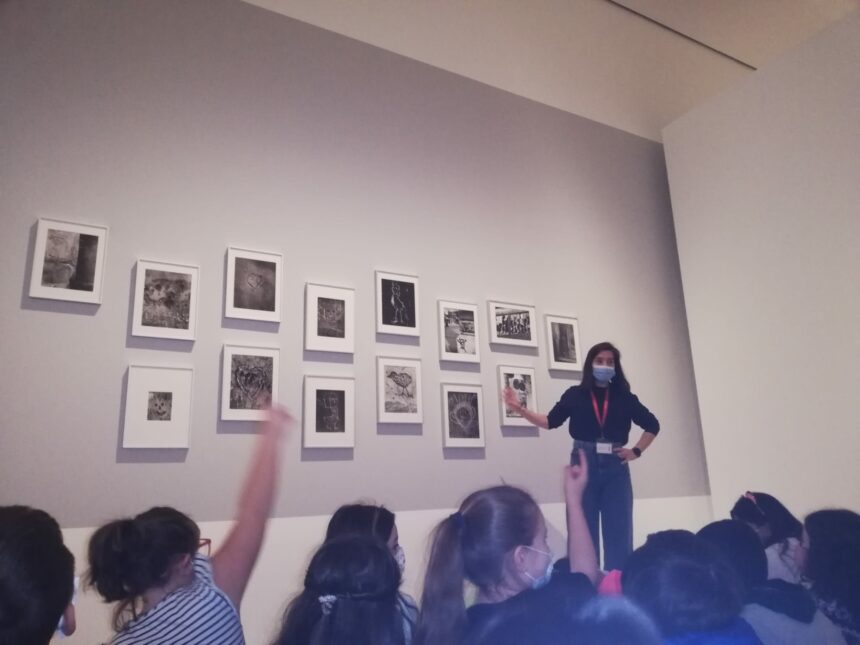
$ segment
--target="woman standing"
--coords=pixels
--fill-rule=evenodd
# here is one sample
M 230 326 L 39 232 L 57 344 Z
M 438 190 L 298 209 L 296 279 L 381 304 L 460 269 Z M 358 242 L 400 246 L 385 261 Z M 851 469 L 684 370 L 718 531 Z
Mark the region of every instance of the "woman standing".
M 633 496 L 628 462 L 639 458 L 653 441 L 660 429 L 658 420 L 631 391 L 621 365 L 620 351 L 609 342 L 602 342 L 592 347 L 587 354 L 581 384 L 568 389 L 547 415 L 526 409 L 511 388 L 505 388 L 504 399 L 506 406 L 540 428 L 550 429 L 558 427 L 569 419 L 569 433 L 574 440 L 571 463 L 575 463 L 580 448 L 586 456 L 590 475 L 583 499 L 583 506 L 592 539 L 598 552 L 600 543 L 598 527 L 602 522 L 604 570 L 621 569 L 627 557 L 633 550 L 632 510 Z M 645 431 L 633 448 L 626 448 L 633 422 Z

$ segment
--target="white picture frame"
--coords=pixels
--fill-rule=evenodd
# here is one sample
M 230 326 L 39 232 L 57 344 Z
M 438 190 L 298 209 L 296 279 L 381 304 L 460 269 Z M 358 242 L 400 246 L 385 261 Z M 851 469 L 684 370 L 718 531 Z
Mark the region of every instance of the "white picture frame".
M 439 352 L 440 360 L 471 363 L 480 363 L 480 337 L 478 319 L 478 305 L 474 304 L 454 302 L 440 299 L 438 303 L 437 314 L 437 325 L 439 333 Z
M 579 334 L 578 319 L 575 317 L 546 314 L 545 318 L 547 351 L 549 368 L 555 370 L 582 372 L 584 365 L 584 357 Z
M 397 357 L 385 357 L 379 356 L 377 360 L 377 423 L 423 423 L 423 417 L 421 361 L 416 359 Z
M 138 259 L 136 269 L 132 330 L 132 335 L 180 340 L 195 340 L 200 269 L 195 265 Z
M 221 419 L 228 421 L 260 421 L 266 419 L 266 409 L 279 401 L 279 351 L 278 347 L 240 345 L 224 343 L 223 350 L 221 400 Z
M 29 289 L 29 297 L 95 304 L 101 304 L 109 228 L 105 226 L 76 223 L 47 218 L 39 218 L 37 226 Z
M 443 440 L 443 445 L 447 448 L 483 448 L 486 443 L 483 419 L 484 415 L 483 408 L 482 386 L 474 384 L 452 383 L 441 383 Z
M 125 411 L 122 442 L 122 447 L 134 449 L 143 448 L 183 449 L 189 448 L 189 435 L 192 404 L 193 368 L 189 366 L 156 366 L 133 364 L 129 366 L 126 386 Z
M 524 305 L 498 301 L 488 301 L 488 322 L 491 344 L 538 348 L 536 308 L 530 305 Z
M 303 434 L 303 448 L 353 448 L 355 444 L 355 379 L 350 377 L 315 376 L 308 375 L 304 376 Z
M 347 353 L 351 354 L 355 352 L 355 290 L 351 288 L 325 285 L 307 282 L 305 286 L 305 311 L 304 350 Z
M 522 415 L 507 408 L 504 402 L 504 389 L 509 385 L 518 393 L 520 400 L 529 410 L 537 412 L 539 410 L 538 406 L 535 369 L 533 367 L 501 365 L 498 368 L 498 377 L 500 409 L 500 426 L 534 426 L 526 419 Z
M 379 271 L 375 271 L 376 309 L 376 333 L 391 334 L 409 336 L 420 336 L 419 284 L 417 276 Z
M 225 286 L 225 317 L 273 322 L 281 322 L 281 301 L 283 266 L 283 255 L 279 253 L 259 251 L 232 246 L 227 248 L 227 268 Z

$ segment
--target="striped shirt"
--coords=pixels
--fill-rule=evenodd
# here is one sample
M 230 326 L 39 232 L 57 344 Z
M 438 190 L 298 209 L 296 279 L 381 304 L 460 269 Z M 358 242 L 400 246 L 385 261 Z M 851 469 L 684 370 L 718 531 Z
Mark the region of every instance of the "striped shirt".
M 191 584 L 171 592 L 154 607 L 142 615 L 130 621 L 111 641 L 111 645 L 244 645 L 244 638 L 238 612 L 227 596 L 215 586 L 211 565 L 207 557 L 197 554 L 194 558 L 194 579 Z

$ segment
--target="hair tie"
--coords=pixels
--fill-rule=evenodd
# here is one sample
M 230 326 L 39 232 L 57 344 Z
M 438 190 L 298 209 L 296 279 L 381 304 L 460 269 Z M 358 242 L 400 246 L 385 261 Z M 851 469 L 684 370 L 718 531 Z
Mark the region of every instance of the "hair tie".
M 464 517 L 461 512 L 457 511 L 449 516 L 449 519 L 451 519 L 458 530 L 462 529 L 464 525 Z
M 323 615 L 329 615 L 337 598 L 335 595 L 322 595 L 318 597 L 319 604 L 320 603 Z

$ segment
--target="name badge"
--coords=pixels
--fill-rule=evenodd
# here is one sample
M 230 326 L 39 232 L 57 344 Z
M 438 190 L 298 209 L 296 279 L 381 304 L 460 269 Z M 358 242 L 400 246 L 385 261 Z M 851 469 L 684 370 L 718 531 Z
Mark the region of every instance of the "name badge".
M 597 454 L 613 454 L 613 446 L 611 442 L 597 442 L 596 446 L 597 448 Z

